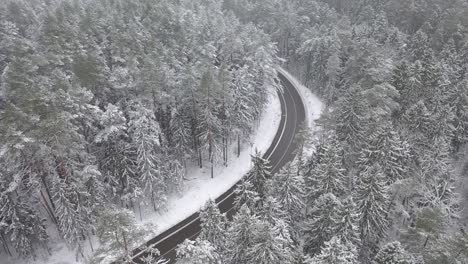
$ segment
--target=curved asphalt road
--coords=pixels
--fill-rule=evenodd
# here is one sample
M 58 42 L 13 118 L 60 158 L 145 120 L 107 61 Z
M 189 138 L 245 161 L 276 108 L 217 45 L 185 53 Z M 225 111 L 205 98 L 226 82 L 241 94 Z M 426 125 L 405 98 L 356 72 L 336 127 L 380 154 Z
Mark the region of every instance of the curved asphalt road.
M 277 173 L 285 164 L 293 159 L 296 146 L 294 138 L 301 124 L 305 119 L 305 112 L 302 100 L 298 92 L 292 83 L 284 76 L 280 72 L 278 75 L 283 87 L 283 91 L 277 91 L 281 102 L 282 115 L 278 131 L 271 146 L 263 156 L 270 161 L 272 175 Z M 194 239 L 200 233 L 200 221 L 198 212 L 197 212 L 163 233 L 150 240 L 145 244 L 149 247 L 157 248 L 160 252 L 161 256 L 170 261 L 168 263 L 174 262 L 175 256 L 175 248 L 186 239 Z M 215 200 L 221 212 L 226 214 L 230 220 L 234 214 L 233 205 L 235 196 L 234 191 L 237 185 L 236 184 Z M 148 254 L 140 249 L 134 249 L 133 254 L 133 263 L 142 263 L 141 259 Z

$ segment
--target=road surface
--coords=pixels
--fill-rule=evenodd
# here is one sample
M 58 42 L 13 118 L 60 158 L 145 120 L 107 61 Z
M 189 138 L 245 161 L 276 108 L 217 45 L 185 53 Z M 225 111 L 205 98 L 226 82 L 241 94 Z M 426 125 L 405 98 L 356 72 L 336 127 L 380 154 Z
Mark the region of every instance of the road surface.
M 263 157 L 270 161 L 272 175 L 277 173 L 285 164 L 293 159 L 296 147 L 295 136 L 299 130 L 300 126 L 305 120 L 305 109 L 301 98 L 297 90 L 291 82 L 284 76 L 278 72 L 279 79 L 283 87 L 283 91 L 278 91 L 281 104 L 282 115 L 278 131 L 270 147 Z M 200 223 L 199 214 L 195 213 L 178 224 L 147 242 L 147 246 L 158 249 L 160 253 L 160 258 L 163 257 L 173 264 L 175 257 L 175 248 L 186 239 L 195 239 L 200 231 Z M 215 200 L 219 207 L 221 213 L 225 213 L 230 220 L 234 212 L 233 205 L 235 196 L 234 191 L 237 184 L 231 188 Z M 132 253 L 134 263 L 142 263 L 141 259 L 148 254 L 141 250 L 137 249 Z

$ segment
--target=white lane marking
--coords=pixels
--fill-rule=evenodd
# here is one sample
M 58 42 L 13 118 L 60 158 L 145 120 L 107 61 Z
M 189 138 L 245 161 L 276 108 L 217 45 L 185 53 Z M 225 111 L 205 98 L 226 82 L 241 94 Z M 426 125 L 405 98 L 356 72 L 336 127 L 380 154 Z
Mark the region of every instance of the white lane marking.
M 291 146 L 294 141 L 297 129 L 297 109 L 296 102 L 294 98 L 290 92 L 288 92 L 288 94 L 291 98 L 293 102 L 294 107 L 294 113 L 295 113 L 293 117 L 295 121 L 294 129 L 293 131 L 293 135 L 289 141 L 287 149 Z M 286 151 L 284 151 L 282 156 L 280 160 L 271 170 L 272 171 L 274 171 L 284 159 L 286 155 Z M 290 85 L 291 83 L 294 88 L 294 86 L 290 81 Z
M 284 96 L 284 89 L 278 93 L 282 96 L 279 96 L 282 101 L 284 102 L 285 108 L 285 121 L 283 125 L 282 131 L 279 138 L 277 143 L 273 149 L 271 153 L 267 158 L 267 159 L 271 158 L 272 155 L 275 151 L 279 144 L 279 143 L 284 135 L 285 130 L 287 122 L 288 114 L 287 112 L 288 110 Z M 196 218 L 180 228 L 167 235 L 163 238 L 156 242 L 150 245 L 149 247 L 153 247 L 159 244 L 164 241 L 168 238 L 182 230 L 196 221 L 200 219 L 199 215 L 198 217 L 196 217 Z M 233 195 L 234 195 L 234 191 L 227 196 L 216 204 L 219 205 Z M 136 258 L 145 253 L 145 251 L 141 251 L 132 257 L 132 259 Z M 224 212 L 226 213 L 232 210 L 235 207 L 231 207 L 228 211 Z M 294 137 L 293 137 L 288 146 L 288 148 L 291 144 Z M 294 88 L 296 88 L 292 82 L 290 82 Z M 297 111 L 294 105 L 294 109 L 297 115 Z M 280 162 L 281 162 L 285 155 L 284 153 Z M 161 256 L 163 256 L 169 252 L 168 250 L 166 253 Z M 295 102 L 293 97 L 291 96 L 292 100 Z M 294 134 L 296 130 L 296 128 L 295 127 L 294 130 Z

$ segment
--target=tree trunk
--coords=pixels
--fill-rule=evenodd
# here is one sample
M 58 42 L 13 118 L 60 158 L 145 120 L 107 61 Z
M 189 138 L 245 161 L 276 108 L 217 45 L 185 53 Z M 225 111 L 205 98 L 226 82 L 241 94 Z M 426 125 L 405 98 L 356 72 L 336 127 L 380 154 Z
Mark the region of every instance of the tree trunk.
M 50 206 L 44 194 L 41 189 L 40 193 L 43 201 L 42 203 L 45 208 L 47 213 L 48 213 L 51 218 L 52 221 L 56 224 L 58 223 L 56 218 L 55 213 Z M 50 199 L 50 198 L 48 199 L 52 202 Z M 53 203 L 52 204 L 53 206 Z
M 157 208 L 156 208 L 154 196 L 154 192 L 152 190 L 151 194 L 151 198 L 154 211 L 157 212 Z
M 2 244 L 5 251 L 9 256 L 12 256 L 12 254 L 9 248 L 6 240 L 3 233 L 0 233 L 0 236 L 2 240 Z
M 429 240 L 429 236 L 427 236 L 424 244 L 423 247 L 424 249 L 427 245 Z
M 94 248 L 91 237 L 88 232 L 88 239 L 91 250 L 91 252 L 94 252 Z
M 238 137 L 237 140 L 238 138 L 237 143 L 237 156 L 239 159 L 240 155 L 240 133 L 238 133 Z

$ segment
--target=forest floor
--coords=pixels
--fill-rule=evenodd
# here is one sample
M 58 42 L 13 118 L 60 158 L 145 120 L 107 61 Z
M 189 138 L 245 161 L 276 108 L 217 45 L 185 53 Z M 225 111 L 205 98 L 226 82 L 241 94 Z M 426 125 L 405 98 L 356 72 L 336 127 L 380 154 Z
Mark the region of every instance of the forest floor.
M 168 200 L 167 209 L 162 212 L 154 212 L 149 205 L 147 208 L 142 206 L 141 219 L 139 211 L 135 212 L 136 219 L 141 224 L 154 226 L 154 232 L 149 234 L 142 242 L 147 240 L 163 232 L 200 209 L 210 198 L 214 199 L 226 191 L 247 173 L 251 167 L 251 155 L 257 150 L 263 153 L 268 149 L 275 136 L 278 129 L 281 118 L 281 106 L 276 91 L 270 95 L 269 102 L 256 126 L 256 130 L 248 140 L 247 138 L 241 148 L 241 152 L 239 157 L 237 157 L 237 146 L 236 142 L 232 142 L 229 155 L 229 162 L 227 167 L 220 165 L 214 167 L 214 178 L 212 179 L 210 173 L 210 167 L 199 168 L 194 164 L 188 165 L 185 186 L 179 194 L 172 195 Z M 49 244 L 51 252 L 50 256 L 45 252 L 41 252 L 35 260 L 19 260 L 15 258 L 10 258 L 0 255 L 1 264 L 72 264 L 85 263 L 82 257 L 77 260 L 75 251 L 69 249 L 63 241 L 58 236 L 56 230 L 48 230 L 51 237 L 50 241 L 57 241 Z M 87 241 L 85 244 L 85 255 L 92 255 L 90 245 Z M 95 237 L 91 239 L 95 250 L 99 246 Z

